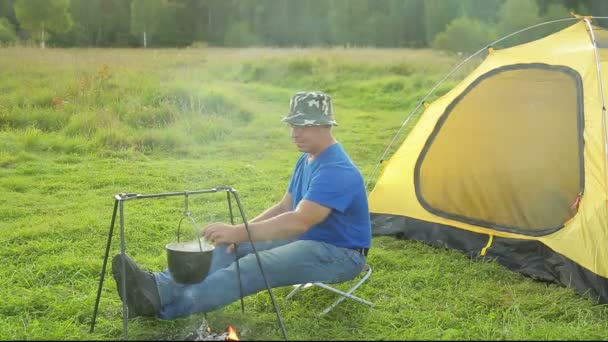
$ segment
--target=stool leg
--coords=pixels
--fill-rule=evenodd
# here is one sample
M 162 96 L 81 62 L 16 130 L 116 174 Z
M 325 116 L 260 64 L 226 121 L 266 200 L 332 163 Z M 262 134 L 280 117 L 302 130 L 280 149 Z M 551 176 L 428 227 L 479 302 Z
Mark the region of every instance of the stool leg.
M 319 316 L 325 315 L 346 298 L 352 299 L 361 303 L 372 306 L 374 304 L 351 294 L 368 279 L 372 272 L 372 268 L 368 265 L 366 265 L 367 271 L 364 277 L 357 282 L 349 291 L 345 292 L 339 290 L 321 283 L 315 283 L 314 285 L 318 286 L 322 288 L 326 289 L 341 295 L 342 297 L 338 298 L 335 302 L 324 310 Z
M 302 290 L 306 284 L 301 284 L 299 285 L 287 295 L 285 299 L 287 300 L 291 298 L 296 294 Z
M 346 298 L 352 299 L 361 303 L 366 304 L 371 306 L 374 304 L 366 300 L 360 298 L 351 294 L 355 289 L 359 287 L 360 283 L 352 288 L 347 292 L 344 292 L 328 286 L 324 284 L 319 283 L 315 285 L 331 291 L 341 295 L 342 296 L 320 314 L 320 316 L 325 314 L 332 310 L 336 306 Z

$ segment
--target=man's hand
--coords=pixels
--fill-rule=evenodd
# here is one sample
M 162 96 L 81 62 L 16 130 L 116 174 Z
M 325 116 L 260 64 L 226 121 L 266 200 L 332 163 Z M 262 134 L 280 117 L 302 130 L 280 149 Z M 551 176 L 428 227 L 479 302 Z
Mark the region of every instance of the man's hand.
M 206 226 L 202 229 L 201 233 L 205 239 L 209 241 L 215 245 L 224 243 L 227 244 L 238 243 L 242 242 L 246 240 L 245 230 L 240 228 L 240 226 L 235 226 L 223 223 L 214 223 Z

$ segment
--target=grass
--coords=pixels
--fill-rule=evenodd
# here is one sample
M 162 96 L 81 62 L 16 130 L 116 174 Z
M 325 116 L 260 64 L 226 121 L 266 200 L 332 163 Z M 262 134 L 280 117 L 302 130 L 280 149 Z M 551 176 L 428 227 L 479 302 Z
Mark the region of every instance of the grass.
M 0 251 L 0 340 L 113 340 L 122 338 L 121 304 L 108 271 L 94 333 L 89 331 L 115 194 L 123 192 L 152 193 L 210 188 L 227 184 L 237 189 L 249 218 L 281 198 L 298 154 L 290 142 L 287 129 L 280 123 L 294 91 L 314 88 L 331 93 L 339 126 L 334 132 L 365 176 L 369 176 L 382 152 L 407 115 L 446 72 L 460 61 L 434 50 L 377 49 L 218 49 L 142 50 L 52 49 L 0 48 L 0 241 L 3 247 Z M 287 302 L 283 299 L 291 288 L 279 288 L 274 291 L 290 339 L 301 340 L 556 340 L 594 340 L 608 337 L 608 310 L 558 285 L 538 282 L 507 270 L 494 262 L 477 262 L 456 251 L 439 249 L 412 241 L 375 236 L 369 260 L 374 269 L 371 279 L 356 292 L 375 303 L 372 308 L 347 300 L 321 319 L 315 315 L 335 299 L 334 294 L 316 289 L 308 289 Z M 164 244 L 175 240 L 175 232 L 184 208 L 182 197 L 125 202 L 126 241 L 129 254 L 147 269 L 158 270 L 166 266 Z M 264 291 L 245 299 L 246 313 L 242 314 L 238 302 L 208 314 L 210 326 L 222 331 L 228 324 L 236 327 L 242 338 L 254 340 L 283 339 L 268 294 Z M 173 321 L 137 318 L 129 322 L 130 339 L 173 339 L 199 326 L 202 314 Z M 190 210 L 199 223 L 229 220 L 223 195 L 203 195 L 191 197 Z M 117 233 L 112 244 L 112 255 L 119 251 Z M 455 81 L 451 80 L 437 92 L 446 92 Z M 404 135 L 416 124 L 414 119 L 403 130 Z

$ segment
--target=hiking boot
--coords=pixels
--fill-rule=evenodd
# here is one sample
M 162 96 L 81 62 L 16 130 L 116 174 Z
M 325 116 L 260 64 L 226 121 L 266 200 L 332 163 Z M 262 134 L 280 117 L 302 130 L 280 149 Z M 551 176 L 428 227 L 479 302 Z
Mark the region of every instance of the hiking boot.
M 143 316 L 154 317 L 159 313 L 161 305 L 160 298 L 154 277 L 151 272 L 146 272 L 140 269 L 135 262 L 125 255 L 126 296 L 127 305 L 128 309 L 128 318 L 133 318 L 139 316 Z M 125 296 L 122 292 L 122 264 L 121 255 L 118 254 L 113 257 L 112 264 L 112 274 L 116 282 L 119 296 L 123 302 L 125 300 Z

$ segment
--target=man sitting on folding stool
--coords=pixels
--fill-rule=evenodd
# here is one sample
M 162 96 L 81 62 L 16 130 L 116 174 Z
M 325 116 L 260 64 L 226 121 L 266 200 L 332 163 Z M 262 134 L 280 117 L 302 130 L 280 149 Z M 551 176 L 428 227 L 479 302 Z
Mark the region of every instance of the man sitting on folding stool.
M 273 287 L 312 283 L 341 283 L 355 278 L 366 266 L 366 255 L 371 243 L 371 229 L 367 198 L 363 177 L 332 133 L 332 127 L 337 125 L 333 116 L 331 99 L 325 92 L 298 92 L 291 98 L 289 114 L 282 120 L 290 125 L 292 139 L 302 154 L 297 162 L 286 192 L 282 200 L 249 222 L 248 227 L 269 283 Z M 216 245 L 213 255 L 211 268 L 207 277 L 199 283 L 190 285 L 175 283 L 168 271 L 152 273 L 142 271 L 131 259 L 127 258 L 125 271 L 128 285 L 133 287 L 124 294 L 119 292 L 121 299 L 127 298 L 129 317 L 142 316 L 155 316 L 165 319 L 171 319 L 220 308 L 240 298 L 241 292 L 245 296 L 264 290 L 266 286 L 251 245 L 244 224 L 232 225 L 224 223 L 213 223 L 200 230 L 205 238 Z M 118 254 L 113 261 L 113 274 L 117 284 L 121 283 L 122 263 Z M 232 244 L 237 244 L 242 290 L 236 280 L 237 271 Z

